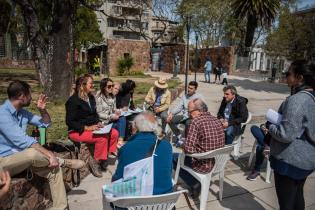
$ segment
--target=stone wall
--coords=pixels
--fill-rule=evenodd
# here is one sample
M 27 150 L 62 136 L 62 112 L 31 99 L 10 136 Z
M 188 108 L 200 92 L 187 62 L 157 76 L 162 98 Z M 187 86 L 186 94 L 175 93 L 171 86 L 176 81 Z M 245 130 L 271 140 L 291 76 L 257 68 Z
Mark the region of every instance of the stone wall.
M 200 67 L 198 70 L 198 72 L 204 72 L 204 65 L 206 61 L 207 58 L 210 58 L 214 68 L 217 66 L 218 62 L 218 60 L 221 60 L 221 64 L 225 67 L 228 67 L 229 74 L 230 73 L 235 69 L 234 65 L 235 61 L 235 51 L 234 47 L 218 47 L 216 48 L 200 49 L 199 52 L 200 63 Z
M 15 60 L 7 58 L 1 58 L 0 61 L 0 70 L 1 68 L 8 69 L 35 69 L 35 66 L 33 61 L 31 60 Z
M 150 65 L 150 46 L 149 42 L 145 41 L 136 40 L 116 39 L 108 39 L 107 42 L 107 57 L 108 69 L 110 73 L 114 75 L 117 74 L 117 66 L 118 60 L 124 57 L 124 55 L 128 54 L 134 58 L 134 64 L 131 69 L 131 70 L 136 71 L 140 70 L 142 71 L 146 71 L 149 69 Z
M 22 173 L 12 179 L 10 190 L 1 200 L 0 205 L 0 210 L 42 210 L 53 204 L 52 203 L 49 185 L 46 179 L 40 177 L 34 174 L 33 179 L 29 181 L 25 178 L 27 173 Z M 67 169 L 63 169 L 64 180 L 67 191 L 71 191 L 70 190 L 72 186 L 71 181 L 71 170 Z M 80 149 L 79 159 L 84 160 L 86 163 L 90 155 L 88 148 L 83 144 Z M 88 167 L 86 166 L 80 170 L 80 174 L 81 180 L 85 177 L 90 173 Z M 67 152 L 57 154 L 57 156 L 65 158 L 70 158 L 70 154 Z
M 178 45 L 170 46 L 166 46 L 162 48 L 161 57 L 161 71 L 171 73 L 173 73 L 174 65 L 174 55 L 176 51 L 180 59 L 180 72 L 178 73 L 184 73 L 185 69 L 185 44 L 176 44 Z

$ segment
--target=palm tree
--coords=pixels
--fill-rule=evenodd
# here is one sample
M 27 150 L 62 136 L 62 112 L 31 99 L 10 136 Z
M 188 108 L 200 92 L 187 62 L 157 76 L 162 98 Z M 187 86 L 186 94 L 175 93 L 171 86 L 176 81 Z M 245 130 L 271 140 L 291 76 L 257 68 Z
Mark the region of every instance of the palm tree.
M 266 26 L 270 26 L 276 17 L 277 13 L 280 8 L 280 0 L 234 0 L 232 4 L 233 12 L 234 10 L 234 15 L 237 19 L 241 20 L 246 19 L 247 23 L 246 27 L 245 48 L 244 56 L 248 56 L 249 50 L 252 44 L 254 37 L 256 28 L 259 26 L 263 27 Z

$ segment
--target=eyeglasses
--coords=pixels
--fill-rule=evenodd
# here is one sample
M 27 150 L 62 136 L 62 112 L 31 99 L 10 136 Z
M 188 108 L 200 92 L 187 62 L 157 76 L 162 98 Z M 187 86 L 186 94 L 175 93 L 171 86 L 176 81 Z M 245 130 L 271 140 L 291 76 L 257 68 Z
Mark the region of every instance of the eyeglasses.
M 199 109 L 194 109 L 192 110 L 188 110 L 188 113 L 191 114 L 193 112 L 198 110 Z
M 109 89 L 114 87 L 114 85 L 108 85 L 105 87 L 109 88 Z

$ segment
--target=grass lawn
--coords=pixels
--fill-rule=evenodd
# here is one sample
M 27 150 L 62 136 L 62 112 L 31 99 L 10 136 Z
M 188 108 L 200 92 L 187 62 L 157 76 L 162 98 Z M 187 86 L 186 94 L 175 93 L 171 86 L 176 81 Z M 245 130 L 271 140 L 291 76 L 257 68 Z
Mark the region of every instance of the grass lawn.
M 9 83 L 13 80 L 18 79 L 23 80 L 27 82 L 31 85 L 32 91 L 32 95 L 34 102 L 37 98 L 41 90 L 37 76 L 36 70 L 5 69 L 0 69 L 0 103 L 2 104 L 7 97 L 6 89 Z M 59 139 L 65 139 L 67 135 L 67 127 L 65 123 L 65 106 L 64 108 L 65 101 L 50 101 L 47 105 L 47 109 L 51 116 L 53 122 L 51 126 L 48 130 L 47 138 L 48 142 L 53 141 Z M 134 95 L 135 103 L 140 106 L 143 102 L 146 95 L 149 89 L 157 78 L 145 75 L 146 76 L 123 76 L 111 77 L 114 81 L 122 83 L 127 79 L 131 79 L 135 81 L 137 86 Z M 99 89 L 99 82 L 102 78 L 99 76 L 95 76 L 94 81 L 95 89 Z M 168 82 L 170 89 L 178 86 L 180 82 L 174 80 Z M 39 114 L 34 104 L 30 104 L 32 105 L 27 109 L 34 113 Z M 29 126 L 28 133 L 30 133 L 33 128 L 33 126 Z

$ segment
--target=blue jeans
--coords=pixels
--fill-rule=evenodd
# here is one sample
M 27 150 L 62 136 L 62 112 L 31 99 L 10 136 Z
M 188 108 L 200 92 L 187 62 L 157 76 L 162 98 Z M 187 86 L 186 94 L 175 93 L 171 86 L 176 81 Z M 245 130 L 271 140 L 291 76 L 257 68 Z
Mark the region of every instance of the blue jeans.
M 210 83 L 211 80 L 210 79 L 211 71 L 205 71 L 205 81 L 209 83 Z
M 119 137 L 124 138 L 125 136 L 127 123 L 126 118 L 125 116 L 121 116 L 120 118 L 119 116 L 119 119 L 113 122 L 113 129 L 114 127 L 117 131 L 118 129 L 119 135 Z
M 261 168 L 261 166 L 264 160 L 264 156 L 263 152 L 265 147 L 265 143 L 264 141 L 265 135 L 261 129 L 261 128 L 255 125 L 254 124 L 251 128 L 251 132 L 253 136 L 254 136 L 257 141 L 256 154 L 256 159 L 254 169 L 255 171 L 259 172 Z
M 234 127 L 232 126 L 227 127 L 225 130 L 224 128 L 225 136 L 225 143 L 226 145 L 231 144 L 232 144 L 235 136 L 234 135 Z

